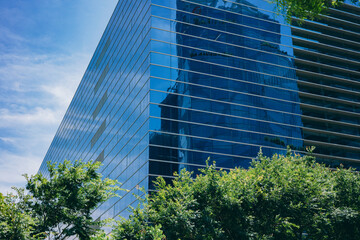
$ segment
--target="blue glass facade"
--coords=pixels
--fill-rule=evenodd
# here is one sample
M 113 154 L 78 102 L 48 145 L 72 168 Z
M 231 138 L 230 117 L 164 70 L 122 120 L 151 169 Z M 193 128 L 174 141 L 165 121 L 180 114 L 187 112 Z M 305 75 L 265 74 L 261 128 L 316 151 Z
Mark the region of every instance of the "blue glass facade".
M 334 166 L 340 163 L 357 167 L 360 159 L 360 62 L 360 9 L 348 4 L 329 11 L 329 16 L 323 16 L 316 21 L 306 21 L 301 25 L 295 17 L 291 26 L 285 23 L 284 18 L 273 13 L 274 6 L 262 0 L 144 0 L 124 1 L 120 0 L 89 65 L 40 169 L 46 175 L 46 161 L 60 162 L 64 159 L 91 159 L 102 162 L 101 172 L 103 176 L 118 179 L 129 192 L 120 199 L 113 199 L 99 206 L 94 213 L 95 219 L 127 215 L 126 207 L 136 202 L 132 193 L 138 193 L 141 187 L 151 192 L 153 179 L 160 175 L 170 180 L 174 171 L 179 171 L 184 168 L 194 171 L 203 166 L 208 157 L 221 168 L 247 167 L 262 146 L 263 154 L 284 153 L 287 145 L 299 153 L 304 153 L 306 146 L 317 146 L 315 153 L 319 160 Z

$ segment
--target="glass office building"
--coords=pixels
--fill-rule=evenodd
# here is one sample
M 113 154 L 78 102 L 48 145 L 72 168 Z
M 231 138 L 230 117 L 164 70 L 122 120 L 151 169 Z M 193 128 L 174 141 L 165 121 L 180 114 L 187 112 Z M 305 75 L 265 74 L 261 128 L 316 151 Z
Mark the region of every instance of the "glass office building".
M 315 154 L 319 160 L 333 166 L 341 164 L 359 167 L 360 156 L 360 8 L 348 4 L 329 10 L 327 16 L 321 16 L 317 21 L 306 21 L 301 24 L 294 17 L 292 26 L 286 24 L 283 17 L 275 14 L 273 5 L 261 0 L 142 0 L 126 1 L 120 0 L 41 166 L 40 171 L 46 174 L 46 161 L 60 162 L 66 159 L 94 160 L 102 162 L 101 172 L 103 176 L 119 180 L 128 191 L 120 200 L 115 198 L 99 206 L 94 212 L 95 219 L 127 215 L 126 207 L 136 201 L 132 193 L 139 193 L 141 186 L 148 192 L 152 189 L 151 183 L 158 175 L 170 180 L 174 171 L 185 169 L 193 171 L 204 165 L 208 157 L 221 168 L 247 167 L 261 147 L 264 154 L 285 153 L 286 146 L 290 146 L 295 152 L 304 153 L 307 146 L 316 146 Z

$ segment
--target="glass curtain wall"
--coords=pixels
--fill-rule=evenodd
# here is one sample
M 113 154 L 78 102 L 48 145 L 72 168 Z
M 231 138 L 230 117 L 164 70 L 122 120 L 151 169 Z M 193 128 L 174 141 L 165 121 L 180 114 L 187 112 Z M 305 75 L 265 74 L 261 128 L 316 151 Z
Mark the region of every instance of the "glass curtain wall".
M 150 93 L 150 175 L 170 176 L 174 170 L 179 171 L 183 168 L 193 171 L 204 165 L 208 157 L 220 168 L 248 167 L 251 161 L 257 154 L 262 146 L 263 154 L 283 153 L 287 145 L 299 151 L 304 147 L 299 93 L 290 35 L 285 38 L 282 34 L 291 32 L 289 27 L 274 19 L 273 13 L 258 9 L 258 4 L 245 1 L 212 1 L 208 0 L 186 1 L 166 1 L 154 0 L 152 7 L 152 41 Z
M 128 213 L 125 209 L 136 200 L 132 193 L 139 194 L 142 187 L 147 190 L 149 184 L 148 179 L 149 165 L 148 167 L 149 108 L 150 48 L 150 34 L 151 20 L 150 1 L 141 0 L 119 1 L 90 63 L 50 147 L 41 166 L 40 171 L 46 175 L 46 161 L 60 162 L 67 158 L 72 161 L 78 159 L 99 161 L 103 164 L 100 171 L 103 176 L 116 179 L 123 184 L 123 188 L 130 190 L 129 192 L 120 192 L 121 198 L 114 198 L 100 205 L 93 213 L 94 218 L 102 219 L 121 215 L 126 217 Z
M 46 161 L 58 162 L 78 159 L 99 161 L 103 164 L 100 170 L 103 176 L 119 180 L 129 192 L 120 192 L 121 198 L 114 198 L 100 205 L 93 213 L 95 218 L 103 219 L 109 217 L 128 216 L 127 206 L 137 204 L 133 193 L 142 195 L 141 188 L 152 191 L 152 182 L 158 175 L 170 180 L 174 171 L 178 172 L 184 169 L 196 172 L 199 167 L 205 166 L 207 159 L 223 169 L 238 167 L 248 167 L 261 148 L 264 154 L 285 153 L 288 145 L 297 153 L 304 154 L 307 146 L 316 146 L 315 154 L 319 160 L 333 166 L 343 165 L 359 167 L 360 157 L 360 12 L 359 8 L 348 4 L 329 10 L 327 16 L 321 16 L 315 21 L 304 21 L 301 25 L 295 17 L 291 26 L 285 22 L 283 17 L 274 13 L 274 6 L 264 0 L 142 0 L 126 1 L 120 0 L 40 168 L 40 172 L 46 175 Z

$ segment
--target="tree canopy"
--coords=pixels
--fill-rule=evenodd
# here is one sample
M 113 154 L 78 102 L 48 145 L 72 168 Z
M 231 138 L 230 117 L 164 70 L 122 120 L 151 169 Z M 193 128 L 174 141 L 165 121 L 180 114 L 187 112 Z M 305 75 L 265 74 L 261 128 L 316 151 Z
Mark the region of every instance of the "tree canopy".
M 334 240 L 356 240 L 360 233 L 360 174 L 352 169 L 331 169 L 319 163 L 310 155 L 302 156 L 289 151 L 285 156 L 276 154 L 271 157 L 266 157 L 260 152 L 249 169 L 236 168 L 228 171 L 217 169 L 214 164 L 202 169 L 196 177 L 190 172 L 184 170 L 174 176 L 172 183 L 168 185 L 161 176 L 154 182 L 155 190 L 143 199 L 139 197 L 139 207 L 131 209 L 130 218 L 115 222 L 111 235 L 97 228 L 101 223 L 92 219 L 91 212 L 98 204 L 115 195 L 117 182 L 108 179 L 102 180 L 98 171 L 99 163 L 77 161 L 73 164 L 68 161 L 57 165 L 48 165 L 50 177 L 46 178 L 40 174 L 27 178 L 27 194 L 19 188 L 16 194 L 0 195 L 0 239 L 65 239 L 72 236 L 88 240 L 162 240 L 166 239 L 197 240 L 203 239 L 286 240 L 304 239 L 319 240 L 325 239 Z
M 212 239 L 282 239 L 286 240 L 297 239 L 342 239 L 357 240 L 360 233 L 360 179 L 359 174 L 351 169 L 345 169 L 341 168 L 334 170 L 315 162 L 313 157 L 294 154 L 289 153 L 285 156 L 276 154 L 270 158 L 264 156 L 260 153 L 257 159 L 252 162 L 252 167 L 247 170 L 239 168 L 230 171 L 218 170 L 212 165 L 200 171 L 203 172 L 195 178 L 186 170 L 175 176 L 172 185 L 165 184 L 164 178 L 158 178 L 155 184 L 157 190 L 149 196 L 142 207 L 133 209 L 131 218 L 119 222 L 113 233 L 113 239 L 179 239 L 183 240 Z M 157 235 L 151 235 L 155 230 Z
M 294 16 L 301 19 L 313 19 L 317 17 L 321 14 L 326 14 L 326 10 L 330 7 L 335 7 L 340 5 L 344 3 L 344 0 L 330 0 L 332 1 L 324 0 L 270 0 L 270 2 L 274 3 L 276 7 L 275 8 L 278 13 L 284 14 L 288 22 L 290 22 L 292 17 Z M 359 5 L 359 0 L 351 0 L 348 2 Z
M 15 240 L 31 240 L 35 239 L 33 232 L 36 225 L 36 220 L 32 217 L 27 205 L 30 196 L 25 195 L 23 189 L 14 189 L 16 193 L 12 194 L 4 195 L 0 192 L 0 239 Z
M 23 189 L 18 189 L 16 194 L 0 195 L 0 239 L 26 240 L 35 239 L 65 239 L 71 236 L 75 236 L 82 240 L 89 240 L 99 232 L 99 228 L 103 223 L 92 218 L 92 212 L 99 204 L 116 195 L 116 191 L 120 189 L 116 181 L 108 179 L 102 179 L 101 175 L 98 171 L 100 163 L 77 161 L 73 163 L 66 160 L 62 163 L 58 164 L 48 164 L 49 178 L 40 173 L 30 177 L 26 175 L 27 183 L 26 187 L 27 193 L 25 194 Z
M 44 232 L 48 235 L 53 235 L 54 239 L 64 239 L 70 236 L 76 236 L 81 240 L 87 240 L 97 232 L 96 226 L 102 223 L 93 219 L 91 214 L 98 204 L 103 202 L 112 197 L 116 196 L 115 192 L 119 189 L 116 181 L 108 179 L 102 179 L 101 175 L 98 171 L 100 163 L 91 161 L 86 163 L 81 161 L 76 161 L 72 163 L 66 160 L 58 165 L 48 163 L 49 178 L 44 177 L 41 173 L 31 177 L 26 176 L 27 182 L 26 188 L 31 196 L 29 207 L 38 221 L 36 228 L 36 233 L 40 233 Z

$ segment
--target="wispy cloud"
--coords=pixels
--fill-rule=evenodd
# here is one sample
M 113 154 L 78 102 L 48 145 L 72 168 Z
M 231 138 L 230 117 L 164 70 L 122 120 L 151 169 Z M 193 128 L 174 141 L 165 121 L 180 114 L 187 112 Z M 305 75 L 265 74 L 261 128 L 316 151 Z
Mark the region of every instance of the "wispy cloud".
M 13 0 L 9 1 L 0 1 L 0 192 L 10 191 L 10 186 L 23 186 L 25 182 L 21 174 L 26 173 L 32 174 L 36 173 L 77 87 L 85 70 L 97 42 L 104 29 L 117 0 L 100 1 L 96 0 L 62 0 L 50 1 L 44 0 L 34 1 Z
M 49 108 L 34 107 L 31 112 L 23 112 L 23 113 L 16 111 L 12 111 L 6 108 L 0 109 L 0 128 L 8 128 L 17 127 L 17 128 L 22 126 L 26 127 L 30 127 L 34 125 L 40 125 L 44 126 L 58 123 L 58 117 L 56 112 Z
M 11 187 L 15 186 L 20 187 L 25 187 L 25 179 L 22 173 L 36 173 L 39 167 L 39 161 L 38 157 L 29 155 L 24 156 L 20 156 L 16 154 L 8 153 L 4 151 L 0 151 L 1 157 L 8 160 L 1 163 L 0 183 L 1 181 L 0 188 L 0 192 L 5 193 L 12 192 Z
M 11 186 L 24 186 L 24 182 L 23 173 L 35 174 L 39 167 L 49 145 L 72 97 L 84 71 L 89 58 L 87 54 L 77 54 L 65 56 L 26 55 L 3 55 L 0 61 L 3 60 L 7 63 L 0 66 L 0 89 L 1 93 L 0 102 L 0 191 L 4 192 L 9 191 Z

